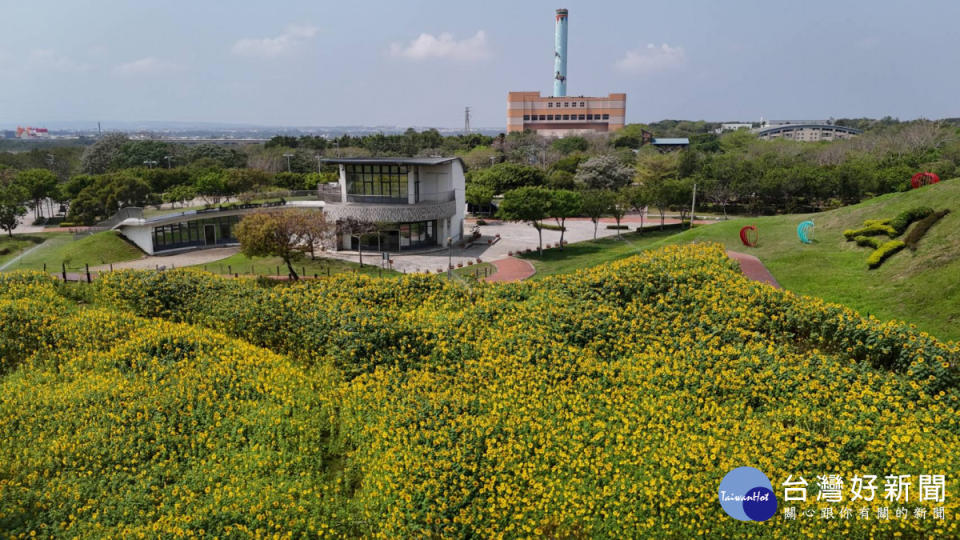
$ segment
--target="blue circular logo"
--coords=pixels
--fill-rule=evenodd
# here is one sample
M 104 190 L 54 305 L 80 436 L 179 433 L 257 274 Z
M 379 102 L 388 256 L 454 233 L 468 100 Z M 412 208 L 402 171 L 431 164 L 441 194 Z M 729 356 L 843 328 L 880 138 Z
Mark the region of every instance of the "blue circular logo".
M 777 500 L 771 483 L 764 473 L 755 468 L 746 466 L 734 469 L 725 476 L 720 484 L 719 491 L 719 499 L 722 507 L 727 514 L 736 519 L 743 521 L 766 521 L 775 515 L 777 508 Z

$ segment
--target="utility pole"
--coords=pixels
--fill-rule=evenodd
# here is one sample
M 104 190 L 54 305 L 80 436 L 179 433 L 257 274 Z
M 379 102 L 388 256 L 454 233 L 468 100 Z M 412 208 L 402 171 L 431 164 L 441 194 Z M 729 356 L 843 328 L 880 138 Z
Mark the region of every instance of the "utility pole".
M 286 153 L 282 156 L 286 158 L 288 167 L 288 172 L 292 172 L 291 169 L 291 164 L 290 160 L 293 155 L 294 154 Z
M 321 174 L 321 156 L 320 154 L 316 154 L 315 157 L 317 161 L 317 167 L 318 165 L 317 173 L 320 174 Z
M 163 157 L 167 160 L 168 168 L 169 170 L 171 167 L 171 161 L 172 157 L 171 155 L 167 155 Z
M 464 130 L 464 134 L 469 134 L 470 132 L 470 108 L 468 105 L 465 109 Z

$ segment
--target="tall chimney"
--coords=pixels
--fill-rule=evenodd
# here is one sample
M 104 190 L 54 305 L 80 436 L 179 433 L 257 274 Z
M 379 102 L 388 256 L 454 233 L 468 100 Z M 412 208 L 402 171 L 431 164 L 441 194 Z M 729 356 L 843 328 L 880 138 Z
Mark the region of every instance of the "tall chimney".
M 567 35 L 568 13 L 567 9 L 557 9 L 555 19 L 555 67 L 554 86 L 553 97 L 566 97 L 567 54 Z

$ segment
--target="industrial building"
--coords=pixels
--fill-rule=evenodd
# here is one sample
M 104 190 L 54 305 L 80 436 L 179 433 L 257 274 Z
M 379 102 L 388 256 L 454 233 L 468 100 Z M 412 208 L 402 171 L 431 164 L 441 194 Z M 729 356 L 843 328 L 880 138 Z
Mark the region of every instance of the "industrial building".
M 567 96 L 567 43 L 568 9 L 557 9 L 555 17 L 554 78 L 553 96 L 543 96 L 537 91 L 527 91 L 509 92 L 507 102 L 507 133 L 529 130 L 547 136 L 561 136 L 595 132 L 616 131 L 624 126 L 626 114 L 626 93 L 612 93 L 605 97 Z

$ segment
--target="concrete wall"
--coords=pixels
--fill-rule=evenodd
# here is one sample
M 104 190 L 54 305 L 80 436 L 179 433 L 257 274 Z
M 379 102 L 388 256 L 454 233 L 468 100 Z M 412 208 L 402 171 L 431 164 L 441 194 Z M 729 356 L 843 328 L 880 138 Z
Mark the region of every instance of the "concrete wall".
M 152 233 L 154 225 L 131 225 L 127 226 L 122 226 L 118 228 L 118 232 L 139 247 L 145 252 L 150 255 L 154 255 L 153 246 L 153 238 Z

